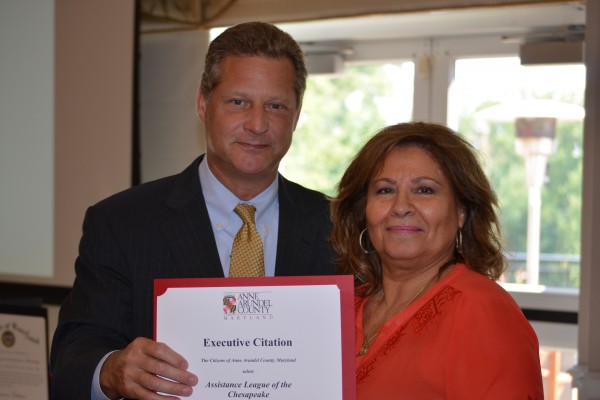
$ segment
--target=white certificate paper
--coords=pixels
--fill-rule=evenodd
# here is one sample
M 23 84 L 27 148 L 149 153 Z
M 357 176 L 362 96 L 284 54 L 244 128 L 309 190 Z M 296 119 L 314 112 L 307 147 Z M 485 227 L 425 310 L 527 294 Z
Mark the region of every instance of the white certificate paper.
M 42 400 L 49 399 L 47 359 L 47 330 L 45 313 L 43 309 L 22 309 L 18 307 L 0 306 L 0 399 Z
M 155 279 L 155 339 L 168 345 L 187 359 L 190 365 L 189 370 L 200 378 L 191 399 L 257 399 L 284 400 L 304 399 L 355 400 L 354 331 L 353 282 L 351 276 L 328 276 L 324 277 L 292 277 L 185 279 Z

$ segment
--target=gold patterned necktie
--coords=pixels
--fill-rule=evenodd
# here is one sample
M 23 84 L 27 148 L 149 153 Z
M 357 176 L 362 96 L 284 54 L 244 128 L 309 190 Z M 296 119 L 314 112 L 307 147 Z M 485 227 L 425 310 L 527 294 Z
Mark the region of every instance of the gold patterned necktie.
M 264 261 L 262 240 L 254 221 L 255 207 L 248 204 L 238 204 L 234 210 L 241 218 L 243 222 L 242 226 L 235 236 L 232 246 L 229 277 L 247 277 L 264 276 Z

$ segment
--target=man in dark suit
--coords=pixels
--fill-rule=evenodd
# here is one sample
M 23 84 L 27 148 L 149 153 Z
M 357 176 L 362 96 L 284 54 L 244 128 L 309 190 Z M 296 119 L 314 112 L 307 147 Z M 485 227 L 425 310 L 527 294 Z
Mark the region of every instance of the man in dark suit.
M 317 275 L 334 273 L 331 250 L 328 244 L 330 224 L 327 200 L 324 195 L 292 183 L 278 174 L 279 162 L 288 150 L 300 112 L 307 74 L 301 49 L 289 35 L 270 24 L 246 23 L 229 28 L 211 43 L 206 57 L 205 70 L 197 97 L 198 115 L 205 125 L 207 152 L 180 174 L 137 186 L 108 198 L 89 208 L 86 214 L 76 267 L 77 276 L 72 292 L 63 304 L 53 342 L 51 359 L 52 383 L 55 396 L 60 400 L 136 398 L 161 399 L 160 393 L 188 397 L 199 378 L 187 370 L 187 360 L 164 344 L 151 340 L 153 332 L 153 279 L 158 278 L 224 277 L 229 275 L 229 260 L 233 239 L 242 222 L 233 209 L 240 202 L 256 207 L 256 225 L 263 242 L 265 275 Z

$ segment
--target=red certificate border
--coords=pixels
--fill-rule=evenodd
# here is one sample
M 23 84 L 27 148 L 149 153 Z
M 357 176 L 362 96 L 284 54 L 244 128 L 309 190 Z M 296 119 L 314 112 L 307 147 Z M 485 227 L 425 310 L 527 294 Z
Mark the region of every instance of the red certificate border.
M 153 335 L 156 340 L 156 322 L 158 297 L 166 292 L 168 288 L 195 287 L 237 287 L 260 286 L 292 286 L 315 285 L 335 285 L 340 289 L 341 326 L 342 384 L 343 400 L 355 400 L 356 396 L 354 342 L 354 292 L 353 277 L 349 275 L 328 275 L 324 276 L 298 276 L 290 277 L 286 276 L 243 278 L 188 278 L 154 279 L 154 312 Z

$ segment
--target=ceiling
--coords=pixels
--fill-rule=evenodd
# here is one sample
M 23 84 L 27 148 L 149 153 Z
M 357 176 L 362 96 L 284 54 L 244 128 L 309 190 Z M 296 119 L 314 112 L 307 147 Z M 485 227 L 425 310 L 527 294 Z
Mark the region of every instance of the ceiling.
M 535 32 L 547 32 L 556 31 L 555 27 L 565 27 L 574 25 L 585 26 L 585 5 L 575 3 L 568 3 L 527 6 L 498 7 L 432 12 L 410 13 L 386 15 L 375 15 L 363 17 L 332 19 L 305 22 L 277 24 L 284 30 L 288 32 L 297 40 L 301 42 L 347 40 L 351 41 L 428 37 L 451 36 L 477 34 L 519 34 Z

